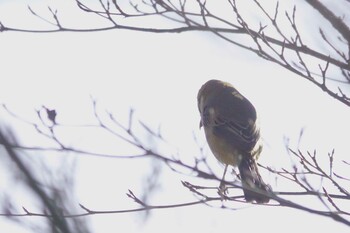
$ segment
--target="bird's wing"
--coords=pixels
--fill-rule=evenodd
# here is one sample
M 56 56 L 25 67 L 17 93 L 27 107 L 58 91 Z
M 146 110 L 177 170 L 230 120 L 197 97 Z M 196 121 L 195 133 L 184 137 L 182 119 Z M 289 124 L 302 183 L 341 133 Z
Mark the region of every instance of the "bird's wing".
M 244 151 L 249 151 L 253 149 L 260 135 L 259 129 L 256 124 L 256 112 L 254 106 L 245 98 L 241 95 L 232 95 L 232 91 L 228 93 L 222 93 L 219 99 L 224 99 L 227 101 L 225 103 L 217 101 L 215 106 L 206 108 L 204 112 L 203 116 L 208 116 L 208 120 L 206 120 L 208 126 L 212 126 L 214 130 L 214 133 L 226 139 L 236 147 Z

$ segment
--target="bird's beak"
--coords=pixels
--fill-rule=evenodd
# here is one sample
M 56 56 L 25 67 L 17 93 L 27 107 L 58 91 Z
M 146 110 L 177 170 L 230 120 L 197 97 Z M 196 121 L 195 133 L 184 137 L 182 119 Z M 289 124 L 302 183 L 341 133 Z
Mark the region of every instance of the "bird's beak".
M 199 127 L 200 130 L 202 126 L 203 126 L 202 121 L 203 120 L 200 120 Z

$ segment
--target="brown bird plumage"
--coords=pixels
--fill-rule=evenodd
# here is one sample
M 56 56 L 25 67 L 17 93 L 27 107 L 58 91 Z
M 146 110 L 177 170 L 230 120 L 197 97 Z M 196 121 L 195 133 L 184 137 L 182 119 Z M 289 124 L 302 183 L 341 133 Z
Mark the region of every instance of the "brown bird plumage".
M 269 186 L 265 184 L 260 175 L 258 169 L 256 162 L 262 150 L 262 146 L 259 142 L 260 136 L 260 130 L 257 124 L 257 115 L 254 106 L 230 84 L 217 80 L 210 80 L 203 85 L 200 89 L 197 97 L 199 110 L 201 117 L 200 126 L 203 126 L 208 144 L 215 157 L 221 162 L 227 165 L 238 166 L 240 173 L 246 201 L 250 202 L 255 201 L 258 203 L 268 203 L 269 197 L 265 195 L 271 190 Z

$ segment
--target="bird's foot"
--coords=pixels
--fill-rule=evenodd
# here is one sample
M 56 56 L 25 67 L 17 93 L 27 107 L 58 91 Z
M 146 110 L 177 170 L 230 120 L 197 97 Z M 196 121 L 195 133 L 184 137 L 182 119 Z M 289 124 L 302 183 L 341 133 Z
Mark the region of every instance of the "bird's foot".
M 219 186 L 218 189 L 218 194 L 221 198 L 222 201 L 227 199 L 228 191 L 228 189 L 223 181 L 221 181 Z

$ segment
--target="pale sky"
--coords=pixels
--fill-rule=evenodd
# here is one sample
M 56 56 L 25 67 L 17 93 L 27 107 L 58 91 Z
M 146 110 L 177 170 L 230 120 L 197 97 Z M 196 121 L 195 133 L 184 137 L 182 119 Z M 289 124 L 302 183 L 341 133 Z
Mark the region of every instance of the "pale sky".
M 350 109 L 335 101 L 308 82 L 273 64 L 263 60 L 255 55 L 233 46 L 208 33 L 158 34 L 114 30 L 105 32 L 36 34 L 5 32 L 0 34 L 0 101 L 24 118 L 32 120 L 36 117 L 34 110 L 43 105 L 58 110 L 58 121 L 68 124 L 82 124 L 91 122 L 91 95 L 97 100 L 102 111 L 107 108 L 122 121 L 126 121 L 130 108 L 134 109 L 136 117 L 156 129 L 160 124 L 164 136 L 171 145 L 159 145 L 158 149 L 168 154 L 178 151 L 181 159 L 189 161 L 198 154 L 198 148 L 192 137 L 197 135 L 200 145 L 206 144 L 203 133 L 198 129 L 199 117 L 196 102 L 197 91 L 204 82 L 213 78 L 230 82 L 247 97 L 256 107 L 261 119 L 262 134 L 265 144 L 260 163 L 277 168 L 292 165 L 285 148 L 284 138 L 289 138 L 291 149 L 317 150 L 321 158 L 334 149 L 338 160 L 347 158 L 349 125 L 344 125 L 350 118 Z M 92 232 L 114 232 L 121 229 L 127 232 L 138 232 L 147 233 L 159 231 L 176 232 L 242 232 L 246 230 L 264 232 L 301 232 L 320 229 L 339 233 L 348 232 L 348 228 L 329 219 L 286 208 L 249 205 L 239 205 L 237 212 L 202 205 L 175 209 L 153 210 L 147 222 L 142 222 L 142 214 L 104 215 L 86 217 Z M 76 179 L 76 200 L 89 208 L 97 210 L 114 210 L 138 207 L 125 194 L 129 188 L 141 196 L 147 181 L 145 177 L 151 173 L 152 165 L 148 160 L 124 160 L 77 156 Z M 192 194 L 180 184 L 182 180 L 192 180 L 187 176 L 177 175 L 163 165 L 161 173 L 160 190 L 149 200 L 154 204 L 170 204 L 195 200 Z M 68 144 L 88 146 L 95 149 L 123 154 L 130 153 L 130 147 L 116 143 L 111 138 L 93 131 L 71 133 L 69 128 L 66 133 Z M 20 2 L 0 2 L 0 19 L 3 23 L 21 21 L 17 14 L 28 11 Z M 7 116 L 2 110 L 0 116 L 9 121 L 24 142 L 30 144 L 40 142 L 30 128 Z M 19 188 L 14 190 L 17 207 L 36 208 Z M 0 217 L 0 230 L 15 233 L 30 232 Z M 221 174 L 223 168 L 213 157 L 207 146 L 205 148 L 209 162 L 216 174 Z M 277 191 L 284 185 L 274 181 L 274 176 L 264 172 L 263 177 Z M 4 178 L 0 178 L 0 188 L 8 190 L 10 183 Z M 304 127 L 304 135 L 299 145 L 300 130 Z M 39 9 L 46 7 L 37 2 Z M 204 180 L 195 180 L 203 184 Z M 230 207 L 237 207 L 234 202 Z M 17 13 L 8 12 L 15 9 Z

